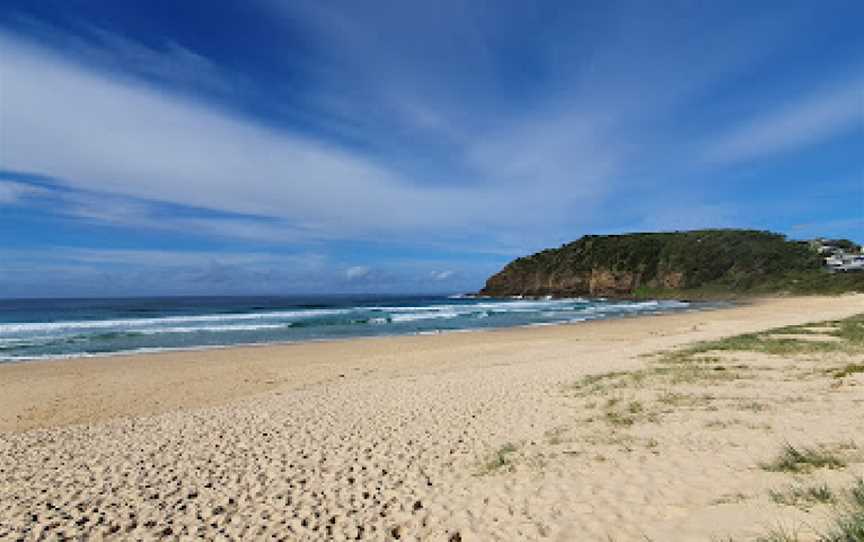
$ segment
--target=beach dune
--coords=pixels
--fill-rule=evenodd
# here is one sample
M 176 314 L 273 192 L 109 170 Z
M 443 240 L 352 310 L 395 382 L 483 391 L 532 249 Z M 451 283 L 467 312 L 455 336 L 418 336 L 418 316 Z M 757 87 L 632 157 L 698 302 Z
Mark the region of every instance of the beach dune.
M 792 342 L 832 346 L 829 323 L 864 312 L 864 295 L 836 297 L 776 298 L 721 309 L 553 326 L 489 331 L 7 364 L 0 366 L 0 539 L 112 538 L 123 539 L 441 540 L 749 540 L 777 528 L 794 530 L 801 540 L 814 539 L 831 521 L 825 503 L 786 504 L 777 496 L 797 483 L 841 488 L 863 474 L 864 396 L 862 374 L 833 372 L 862 361 L 862 353 L 836 348 L 701 351 L 684 360 L 687 344 L 811 323 Z M 798 478 L 766 467 L 787 444 L 816 447 L 843 459 L 833 468 L 816 468 Z

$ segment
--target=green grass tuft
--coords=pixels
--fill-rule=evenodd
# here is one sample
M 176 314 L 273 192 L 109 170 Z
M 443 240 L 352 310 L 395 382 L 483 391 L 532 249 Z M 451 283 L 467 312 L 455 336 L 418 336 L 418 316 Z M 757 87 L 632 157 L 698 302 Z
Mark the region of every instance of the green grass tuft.
M 821 324 L 814 323 L 797 326 L 789 326 L 758 333 L 743 334 L 713 341 L 705 341 L 680 350 L 665 353 L 662 360 L 668 363 L 700 363 L 710 362 L 717 359 L 706 354 L 719 352 L 742 351 L 760 352 L 775 355 L 790 355 L 827 352 L 836 352 L 859 353 L 864 352 L 864 313 L 843 320 L 820 323 L 834 325 L 836 329 L 828 330 L 822 334 L 839 338 L 841 341 L 813 341 L 782 337 L 786 334 L 816 334 L 808 329 Z M 850 365 L 851 372 L 861 372 L 864 368 L 860 365 Z
M 833 504 L 835 501 L 835 495 L 825 483 L 819 485 L 807 487 L 791 487 L 785 490 L 772 490 L 768 493 L 772 501 L 778 504 L 789 506 L 793 506 L 805 509 L 814 504 Z
M 763 463 L 761 466 L 764 470 L 772 472 L 783 472 L 800 473 L 820 468 L 839 469 L 846 466 L 845 461 L 835 455 L 825 451 L 813 448 L 804 448 L 798 449 L 790 444 L 786 444 L 781 452 L 775 459 L 768 463 Z
M 491 459 L 481 467 L 479 474 L 490 474 L 502 469 L 513 470 L 512 456 L 517 450 L 517 446 L 511 443 L 505 444 L 495 451 Z
M 834 372 L 833 375 L 836 378 L 843 378 L 859 373 L 864 373 L 864 364 L 848 364 L 847 366 Z
M 800 540 L 796 533 L 789 532 L 784 529 L 778 528 L 773 531 L 766 536 L 757 538 L 755 542 L 799 542 Z
M 837 497 L 826 488 L 820 488 L 816 493 L 819 498 L 826 499 L 829 494 L 834 498 L 829 501 L 822 501 L 838 506 L 838 515 L 834 518 L 832 526 L 829 531 L 817 537 L 818 542 L 864 542 L 864 479 L 858 479 L 848 493 L 848 498 L 842 507 L 836 503 Z M 766 536 L 757 538 L 757 542 L 796 542 L 800 539 L 794 533 L 790 533 L 784 530 L 775 530 Z
M 835 520 L 832 530 L 828 533 L 820 538 L 820 542 L 864 542 L 864 479 L 859 479 L 854 486 L 850 489 L 848 502 L 846 507 Z
M 864 479 L 859 479 L 850 491 L 851 496 L 853 504 L 859 508 L 864 512 Z

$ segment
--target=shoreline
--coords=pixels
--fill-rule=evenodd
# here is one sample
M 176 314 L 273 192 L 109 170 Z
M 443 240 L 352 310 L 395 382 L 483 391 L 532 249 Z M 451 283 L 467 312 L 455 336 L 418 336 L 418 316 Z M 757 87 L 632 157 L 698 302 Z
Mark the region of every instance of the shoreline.
M 581 325 L 604 321 L 659 316 L 680 313 L 720 310 L 759 302 L 759 299 L 750 299 L 746 301 L 730 300 L 704 301 L 700 300 L 674 300 L 684 303 L 703 303 L 708 306 L 693 308 L 689 307 L 662 311 L 631 314 L 621 313 L 599 318 L 591 318 L 512 325 L 503 325 L 499 327 L 485 327 L 446 329 L 400 333 L 286 340 L 191 346 L 187 347 L 150 347 L 134 350 L 125 350 L 91 353 L 85 352 L 73 354 L 9 358 L 0 358 L 0 366 L 7 364 L 64 362 L 80 359 L 90 359 L 139 356 L 192 352 L 205 352 L 213 350 L 287 346 L 314 343 L 337 343 L 347 341 L 409 337 L 433 336 L 464 333 L 479 333 L 558 326 Z M 662 301 L 672 301 L 672 299 L 642 299 L 635 302 Z

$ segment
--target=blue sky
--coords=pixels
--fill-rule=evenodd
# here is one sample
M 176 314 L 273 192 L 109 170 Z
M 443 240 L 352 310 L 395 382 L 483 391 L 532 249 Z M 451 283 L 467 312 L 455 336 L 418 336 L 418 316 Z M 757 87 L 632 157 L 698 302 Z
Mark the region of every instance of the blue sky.
M 795 238 L 834 236 L 864 241 L 864 7 L 860 1 L 662 2 L 357 2 L 250 0 L 232 2 L 5 0 L 0 7 L 0 297 L 27 296 L 356 292 L 445 292 L 473 290 L 512 257 L 570 241 L 584 234 L 712 227 L 746 227 L 776 230 Z

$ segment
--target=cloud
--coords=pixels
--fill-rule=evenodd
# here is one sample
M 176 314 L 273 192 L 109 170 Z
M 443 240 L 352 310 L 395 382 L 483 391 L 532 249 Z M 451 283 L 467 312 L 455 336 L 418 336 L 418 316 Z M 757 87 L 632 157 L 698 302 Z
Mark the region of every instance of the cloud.
M 603 145 L 605 160 L 590 141 L 590 129 L 576 139 L 566 126 L 538 125 L 533 130 L 534 140 L 524 138 L 525 125 L 521 121 L 490 137 L 477 148 L 465 148 L 466 161 L 441 168 L 432 180 L 420 180 L 409 172 L 297 132 L 274 128 L 219 108 L 64 59 L 53 53 L 0 32 L 0 46 L 10 52 L 4 66 L 4 98 L 0 121 L 4 150 L 0 167 L 7 170 L 51 177 L 79 191 L 116 197 L 112 206 L 79 202 L 77 214 L 110 223 L 159 228 L 184 222 L 247 236 L 279 237 L 279 228 L 286 240 L 348 239 L 404 240 L 425 231 L 441 235 L 465 232 L 467 228 L 544 230 L 567 217 L 562 197 L 549 199 L 550 192 L 567 189 L 566 201 L 579 200 L 587 209 L 592 199 L 601 196 L 613 157 L 612 145 Z M 272 223 L 165 220 L 161 223 L 147 218 L 140 200 L 165 203 L 264 218 Z M 546 207 L 542 223 L 536 220 L 541 207 Z M 135 54 L 133 45 L 124 44 L 120 47 Z M 153 53 L 142 54 L 154 65 Z M 51 89 L 64 88 L 62 96 Z
M 7 204 L 5 205 L 14 204 L 20 202 L 26 198 L 33 196 L 37 196 L 43 193 L 43 189 L 29 184 L 12 181 L 0 180 L 0 205 Z
M 366 278 L 370 275 L 371 271 L 370 267 L 364 266 L 354 266 L 347 269 L 345 273 L 346 278 L 350 281 L 362 279 Z
M 449 279 L 454 276 L 454 271 L 450 270 L 443 270 L 441 271 L 432 271 L 429 276 L 433 281 L 445 281 Z
M 94 192 L 71 189 L 49 184 L 48 180 L 42 179 L 40 185 L 14 181 L 0 181 L 0 204 L 16 204 L 76 221 L 82 221 L 104 226 L 143 230 L 181 232 L 185 235 L 247 240 L 282 244 L 324 238 L 321 232 L 309 233 L 283 220 L 225 213 L 215 213 L 202 209 L 175 205 L 168 206 L 152 201 Z
M 864 129 L 864 76 L 838 83 L 787 103 L 771 112 L 757 116 L 718 136 L 705 150 L 705 159 L 712 163 L 731 163 L 754 159 L 767 155 L 791 151 L 819 143 L 851 131 Z
M 218 110 L 84 70 L 33 47 L 25 46 L 0 34 L 0 45 L 9 53 L 4 62 L 4 96 L 0 128 L 4 140 L 3 167 L 8 170 L 35 173 L 61 179 L 76 188 L 218 210 L 280 218 L 305 229 L 332 232 L 356 229 L 365 232 L 431 225 L 440 221 L 446 202 L 470 201 L 468 194 L 455 198 L 457 191 L 422 189 L 367 159 L 299 135 L 262 126 Z M 51 90 L 63 87 L 62 95 Z
M 32 37 L 39 43 L 50 45 L 53 49 L 63 51 L 64 56 L 70 59 L 131 80 L 131 75 L 150 82 L 165 84 L 181 90 L 203 89 L 215 95 L 228 95 L 236 93 L 240 87 L 246 88 L 248 83 L 235 73 L 228 75 L 210 60 L 170 39 L 155 38 L 155 46 L 148 46 L 85 21 L 71 21 L 72 26 L 76 33 L 60 32 L 54 27 L 37 19 L 19 14 L 12 17 L 15 29 Z
M 149 49 L 129 40 L 93 30 L 97 40 L 70 48 L 65 57 L 0 30 L 0 47 L 9 52 L 4 63 L 4 98 L 0 116 L 0 133 L 5 143 L 0 165 L 5 170 L 50 177 L 80 191 L 265 218 L 289 233 L 286 238 L 405 240 L 430 231 L 441 238 L 477 227 L 493 232 L 484 242 L 489 245 L 505 231 L 547 231 L 574 219 L 567 206 L 576 202 L 585 208 L 608 191 L 609 176 L 622 160 L 608 136 L 586 125 L 590 120 L 571 113 L 566 123 L 554 119 L 559 112 L 550 105 L 548 120 L 540 123 L 515 117 L 506 123 L 496 121 L 495 131 L 482 137 L 450 122 L 466 104 L 446 110 L 423 99 L 412 102 L 408 93 L 377 89 L 377 100 L 390 99 L 394 108 L 411 112 L 410 130 L 441 132 L 446 124 L 456 148 L 425 165 L 422 158 L 433 144 L 418 148 L 400 143 L 402 153 L 359 153 L 300 132 L 279 128 L 141 81 L 116 71 L 117 62 L 101 58 L 97 45 L 115 48 L 115 58 L 139 59 L 150 68 L 137 70 L 137 75 L 168 80 L 180 75 L 167 72 L 170 65 L 215 76 L 213 64 L 191 51 Z M 111 223 L 122 220 L 147 227 L 159 224 L 139 218 L 143 212 L 115 213 L 110 207 L 81 205 L 80 214 Z M 277 237 L 271 225 L 222 221 L 225 230 Z M 388 136 L 374 128 L 366 134 L 386 145 Z M 370 108 L 354 102 L 352 96 L 344 106 L 354 112 Z M 566 197 L 549 198 L 551 193 L 566 190 Z M 64 88 L 62 96 L 51 89 Z
M 540 144 L 524 151 L 528 166 L 506 165 L 521 142 L 500 138 L 466 167 L 457 168 L 456 180 L 472 175 L 482 181 L 422 182 L 402 170 L 299 133 L 275 128 L 199 102 L 60 58 L 54 53 L 0 32 L 0 47 L 9 52 L 4 63 L 4 98 L 0 116 L 0 134 L 5 142 L 0 167 L 7 170 L 50 177 L 80 191 L 267 218 L 279 222 L 279 227 L 310 239 L 340 237 L 347 238 L 404 239 L 420 232 L 460 232 L 467 227 L 496 226 L 505 230 L 535 223 L 535 210 L 526 213 L 526 205 L 553 205 L 537 186 L 560 187 L 562 165 L 551 169 L 561 155 L 537 154 Z M 575 166 L 565 176 L 573 198 L 595 193 L 578 188 L 583 185 L 597 186 L 603 181 L 592 174 L 583 175 Z M 80 214 L 109 222 L 142 213 L 115 212 L 109 207 L 80 205 Z M 236 231 L 275 233 L 264 224 L 223 223 L 224 228 Z M 531 173 L 532 165 L 546 165 Z M 62 96 L 52 89 L 63 88 Z M 571 157 L 577 149 L 568 147 Z

